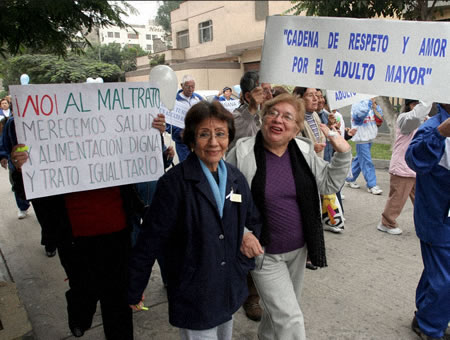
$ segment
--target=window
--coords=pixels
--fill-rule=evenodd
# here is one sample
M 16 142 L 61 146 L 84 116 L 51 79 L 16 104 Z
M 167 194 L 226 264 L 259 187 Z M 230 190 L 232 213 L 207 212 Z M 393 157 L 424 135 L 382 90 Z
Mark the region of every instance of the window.
M 214 40 L 213 39 L 213 31 L 212 20 L 208 20 L 199 24 L 199 42 L 202 43 L 203 43 Z
M 151 40 L 152 39 L 152 35 L 150 34 L 146 34 L 146 40 Z
M 128 38 L 131 39 L 139 39 L 139 38 L 138 34 L 132 33 L 128 33 Z
M 115 32 L 114 34 L 115 38 L 120 38 L 120 32 Z
M 148 45 L 150 44 L 146 45 L 146 49 L 147 51 L 151 51 L 152 49 L 152 45 Z
M 158 38 L 157 35 L 152 35 L 152 39 L 154 40 Z
M 107 32 L 108 39 L 109 38 L 113 38 L 113 32 Z
M 189 30 L 185 30 L 183 31 L 177 32 L 177 48 L 185 48 L 189 47 Z

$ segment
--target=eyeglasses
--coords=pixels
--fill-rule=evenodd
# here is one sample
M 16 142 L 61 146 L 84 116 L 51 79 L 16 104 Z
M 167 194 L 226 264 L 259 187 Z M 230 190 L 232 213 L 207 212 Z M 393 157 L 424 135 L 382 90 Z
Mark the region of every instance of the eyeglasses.
M 228 138 L 228 134 L 224 132 L 220 131 L 217 132 L 215 132 L 212 136 L 210 132 L 201 132 L 198 134 L 198 138 L 204 140 L 210 140 L 213 135 L 214 135 L 215 138 L 219 140 L 223 140 L 227 138 Z
M 182 85 L 186 88 L 193 89 L 195 89 L 195 85 Z
M 278 117 L 279 116 L 281 116 L 281 119 L 285 122 L 289 123 L 293 122 L 297 122 L 296 121 L 293 115 L 289 113 L 281 113 L 274 110 L 273 110 L 266 113 L 266 116 L 272 119 L 274 119 Z

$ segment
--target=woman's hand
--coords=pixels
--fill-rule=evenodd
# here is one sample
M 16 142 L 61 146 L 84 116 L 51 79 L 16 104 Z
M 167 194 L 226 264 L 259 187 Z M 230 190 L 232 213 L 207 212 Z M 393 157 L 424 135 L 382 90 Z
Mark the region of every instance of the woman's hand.
M 28 160 L 28 152 L 24 151 L 15 151 L 20 147 L 25 147 L 25 145 L 23 144 L 19 144 L 15 146 L 14 146 L 11 153 L 11 160 L 16 169 L 20 169 L 24 163 Z
M 320 153 L 326 146 L 326 143 L 315 143 L 314 146 L 314 150 L 316 153 Z
M 7 169 L 8 161 L 6 158 L 3 158 L 0 162 L 1 162 L 1 166 L 5 169 Z
M 347 134 L 352 137 L 356 134 L 357 130 L 356 128 L 346 128 Z
M 346 152 L 352 149 L 349 143 L 335 130 L 331 130 L 324 124 L 320 124 L 320 128 L 321 130 L 327 137 L 333 147 L 336 151 L 337 152 Z
M 144 310 L 148 310 L 148 308 L 144 307 L 144 301 L 145 297 L 143 294 L 141 300 L 138 304 L 134 305 L 129 305 L 130 308 L 136 311 Z
M 156 119 L 155 117 L 152 123 L 152 127 L 159 130 L 161 134 L 165 132 L 166 125 L 165 121 L 165 117 L 164 114 L 158 113 Z
M 174 146 L 169 146 L 164 152 L 165 157 L 167 160 L 172 159 L 173 159 L 175 155 L 175 151 L 173 147 Z
M 249 258 L 252 258 L 259 255 L 263 254 L 263 250 L 260 244 L 258 239 L 250 232 L 248 232 L 244 234 L 242 242 L 240 249 L 243 254 Z

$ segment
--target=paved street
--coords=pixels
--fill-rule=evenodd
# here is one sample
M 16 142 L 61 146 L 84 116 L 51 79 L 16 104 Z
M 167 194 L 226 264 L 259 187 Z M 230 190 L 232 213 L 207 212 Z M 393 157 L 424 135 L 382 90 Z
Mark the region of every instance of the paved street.
M 363 189 L 344 188 L 346 217 L 345 232 L 339 235 L 326 233 L 326 240 L 329 268 L 313 271 L 307 270 L 303 292 L 303 308 L 308 339 L 316 340 L 345 339 L 375 340 L 416 339 L 409 327 L 413 315 L 415 290 L 422 268 L 419 246 L 413 227 L 412 206 L 409 201 L 399 221 L 404 233 L 400 236 L 393 236 L 375 230 L 388 193 L 389 175 L 385 169 L 377 170 L 378 184 L 385 192 L 380 196 L 373 196 Z M 25 220 L 18 220 L 15 203 L 9 186 L 7 172 L 1 169 L 0 174 L 1 219 L 0 224 L 0 247 L 33 327 L 35 339 L 46 340 L 74 339 L 67 328 L 64 292 L 67 288 L 64 274 L 57 257 L 47 258 L 40 243 L 40 228 L 32 211 Z M 135 340 L 152 339 L 178 339 L 178 331 L 168 324 L 166 296 L 156 265 L 155 270 L 146 293 L 146 304 L 151 310 L 134 313 Z M 241 309 L 235 317 L 234 339 L 256 340 L 257 323 L 247 320 Z M 98 313 L 93 326 L 82 339 L 104 339 Z M 363 187 L 363 180 L 361 176 L 357 182 Z M 0 330 L 0 340 L 5 332 Z

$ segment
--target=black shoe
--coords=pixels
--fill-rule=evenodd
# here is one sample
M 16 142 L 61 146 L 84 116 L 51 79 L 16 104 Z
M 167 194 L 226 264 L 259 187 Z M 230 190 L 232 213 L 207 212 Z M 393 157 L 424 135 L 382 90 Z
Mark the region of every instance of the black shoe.
M 416 317 L 414 317 L 414 319 L 412 321 L 411 328 L 421 339 L 426 340 L 446 340 L 444 337 L 434 338 L 424 333 L 420 328 L 417 321 Z
M 55 256 L 56 254 L 56 246 L 51 246 L 47 245 L 45 246 L 45 250 L 47 257 L 49 257 L 50 258 Z
M 312 270 L 317 270 L 318 268 L 318 267 L 314 265 L 310 262 L 306 262 L 306 268 Z
M 84 334 L 84 330 L 81 328 L 76 326 L 71 329 L 72 334 L 76 337 L 82 337 Z

